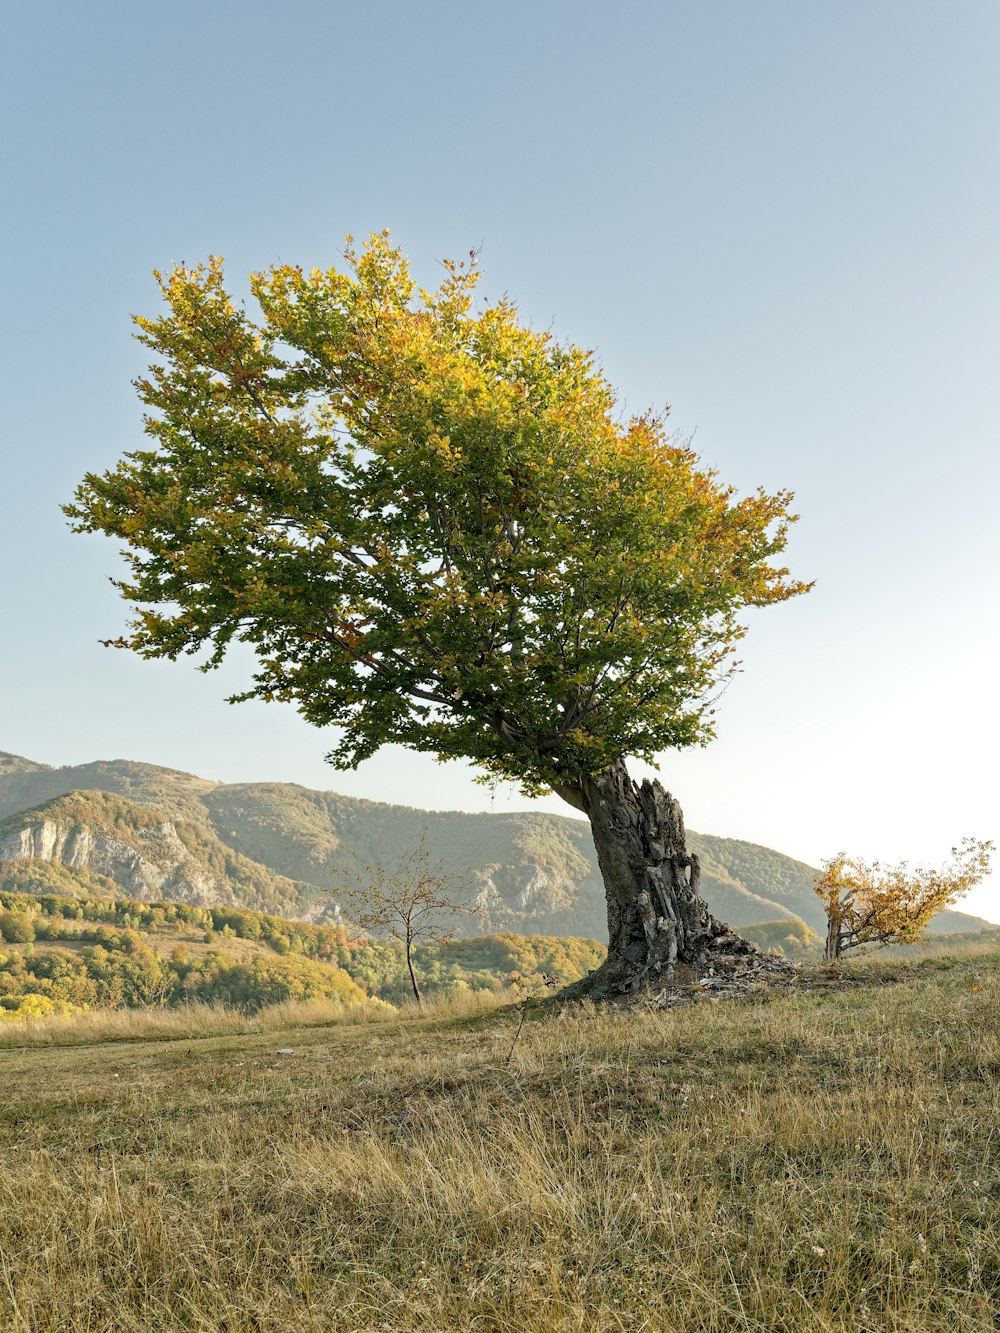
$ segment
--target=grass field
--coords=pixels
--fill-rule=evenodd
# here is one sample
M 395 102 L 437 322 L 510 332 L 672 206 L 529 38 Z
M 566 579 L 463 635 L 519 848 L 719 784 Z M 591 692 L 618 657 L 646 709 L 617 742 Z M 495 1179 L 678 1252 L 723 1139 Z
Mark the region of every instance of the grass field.
M 1000 1290 L 1000 955 L 981 951 L 958 956 L 848 965 L 843 986 L 819 968 L 803 992 L 657 1012 L 531 1011 L 518 1034 L 518 1010 L 490 1005 L 425 1014 L 292 1007 L 249 1020 L 205 1010 L 160 1015 L 92 1016 L 6 1027 L 0 1067 L 0 1329 L 14 1331 L 285 1330 L 670 1331 L 732 1330 L 995 1331 Z

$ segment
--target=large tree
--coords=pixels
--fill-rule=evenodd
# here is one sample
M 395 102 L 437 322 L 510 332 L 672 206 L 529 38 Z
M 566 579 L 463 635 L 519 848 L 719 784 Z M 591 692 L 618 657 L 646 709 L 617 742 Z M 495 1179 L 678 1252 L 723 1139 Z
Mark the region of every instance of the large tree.
M 221 260 L 156 276 L 167 308 L 158 318 L 136 318 L 140 338 L 156 356 L 147 376 L 136 381 L 151 447 L 127 454 L 111 472 L 87 476 L 67 510 L 77 531 L 100 531 L 123 540 L 130 575 L 117 585 L 135 609 L 128 634 L 114 642 L 149 658 L 205 653 L 204 667 L 217 666 L 234 640 L 253 645 L 259 665 L 243 698 L 291 700 L 311 723 L 341 729 L 332 763 L 352 767 L 389 743 L 475 763 L 484 777 L 514 780 L 530 795 L 551 789 L 590 819 L 608 896 L 609 955 L 590 987 L 597 996 L 667 975 L 677 959 L 700 967 L 727 928 L 713 918 L 699 895 L 697 858 L 687 852 L 680 808 L 658 782 L 633 783 L 624 761 L 709 740 L 713 698 L 732 669 L 742 609 L 784 600 L 806 589 L 773 561 L 786 542 L 790 493 L 734 495 L 653 412 L 625 418 L 592 353 L 525 326 L 509 299 L 476 303 L 477 260 L 449 263 L 437 291 L 416 288 L 401 252 L 382 233 L 326 271 L 282 265 L 251 275 L 255 320 L 228 295 Z

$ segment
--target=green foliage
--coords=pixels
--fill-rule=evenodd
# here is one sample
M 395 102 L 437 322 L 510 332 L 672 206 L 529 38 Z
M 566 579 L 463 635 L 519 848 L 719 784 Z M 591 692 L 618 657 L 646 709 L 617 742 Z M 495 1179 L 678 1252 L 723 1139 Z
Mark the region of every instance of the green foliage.
M 22 859 L 15 861 L 0 862 L 0 891 L 17 892 L 39 895 L 52 892 L 68 897 L 114 895 L 117 887 L 112 880 L 82 868 L 67 868 L 57 861 Z
M 478 268 L 447 263 L 448 277 L 434 294 L 416 289 L 401 254 L 383 233 L 358 253 L 348 246 L 345 271 L 275 267 L 250 280 L 262 317 L 255 324 L 225 291 L 221 260 L 158 278 L 167 313 L 137 320 L 140 339 L 158 358 L 138 385 L 152 447 L 128 454 L 110 473 L 87 476 L 68 512 L 77 531 L 101 531 L 124 541 L 131 578 L 118 584 L 136 612 L 123 645 L 150 659 L 203 651 L 215 667 L 235 639 L 254 646 L 260 666 L 244 698 L 292 699 L 310 722 L 342 729 L 333 761 L 351 767 L 390 741 L 444 756 L 470 758 L 487 773 L 520 781 L 527 791 L 573 783 L 628 753 L 643 755 L 704 741 L 713 731 L 708 695 L 729 672 L 740 612 L 805 591 L 771 561 L 785 546 L 790 495 L 759 492 L 737 501 L 652 412 L 622 422 L 616 396 L 588 352 L 524 327 L 508 299 L 473 308 Z
M 7 942 L 26 942 L 35 939 L 35 931 L 32 916 L 27 912 L 6 910 L 0 912 L 0 938 Z
M 793 920 L 780 920 L 741 927 L 740 934 L 763 950 L 776 949 L 791 959 L 817 958 L 822 955 L 823 943 L 821 937 L 805 922 Z
M 501 934 L 453 941 L 439 949 L 435 958 L 431 949 L 421 948 L 417 951 L 421 974 L 432 981 L 437 972 L 445 976 L 451 970 L 455 977 L 454 983 L 463 988 L 489 988 L 498 976 L 507 984 L 529 990 L 537 987 L 541 977 L 552 977 L 563 985 L 584 976 L 604 960 L 606 947 L 594 940 L 574 938 L 528 937 L 509 934 Z
M 48 946 L 27 958 L 22 952 L 0 953 L 0 1006 L 9 1014 L 22 1012 L 27 996 L 40 995 L 60 1006 L 109 1007 L 183 1003 L 195 999 L 237 1005 L 249 1011 L 283 1000 L 321 998 L 358 999 L 363 994 L 347 973 L 329 961 L 344 940 L 339 933 L 313 928 L 307 940 L 296 930 L 301 955 L 288 960 L 262 950 L 240 959 L 215 948 L 197 954 L 180 942 L 165 960 L 161 950 L 187 928 L 188 939 L 200 942 L 214 940 L 214 927 L 245 925 L 247 938 L 289 942 L 278 920 L 233 912 L 225 922 L 213 916 L 212 910 L 173 903 L 148 904 L 104 899 L 76 902 L 51 895 L 34 900 L 0 893 L 0 922 L 13 918 L 27 922 L 32 933 L 20 931 L 18 939 L 37 938 Z

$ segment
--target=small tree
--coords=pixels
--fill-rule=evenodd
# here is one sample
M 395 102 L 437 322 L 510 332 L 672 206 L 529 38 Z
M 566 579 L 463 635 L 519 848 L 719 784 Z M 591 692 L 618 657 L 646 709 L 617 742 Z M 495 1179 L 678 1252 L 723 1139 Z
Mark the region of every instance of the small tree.
M 35 926 L 32 916 L 26 912 L 11 910 L 0 911 L 0 939 L 9 942 L 32 942 L 35 938 Z
M 846 950 L 866 944 L 909 943 L 917 941 L 930 918 L 965 894 L 988 873 L 993 843 L 966 838 L 951 854 L 951 860 L 942 871 L 909 868 L 905 863 L 892 867 L 850 859 L 842 852 L 825 863 L 813 886 L 823 903 L 828 923 L 825 956 L 828 961 L 838 959 Z
M 349 918 L 362 930 L 395 940 L 403 945 L 412 991 L 419 1007 L 422 999 L 414 965 L 413 952 L 416 944 L 422 942 L 450 942 L 458 917 L 478 915 L 479 907 L 463 898 L 469 887 L 467 881 L 445 872 L 441 863 L 431 861 L 425 835 L 421 835 L 418 845 L 408 856 L 404 856 L 393 871 L 378 865 L 355 868 L 346 891 Z

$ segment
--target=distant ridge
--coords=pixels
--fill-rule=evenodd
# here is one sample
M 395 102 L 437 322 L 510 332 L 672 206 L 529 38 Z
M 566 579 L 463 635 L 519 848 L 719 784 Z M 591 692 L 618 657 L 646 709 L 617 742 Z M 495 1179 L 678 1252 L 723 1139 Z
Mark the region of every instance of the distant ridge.
M 430 851 L 451 872 L 469 877 L 485 910 L 473 933 L 501 930 L 528 934 L 606 939 L 606 907 L 589 826 L 579 819 L 538 812 L 496 814 L 425 811 L 279 783 L 220 784 L 178 770 L 122 759 L 56 768 L 0 752 L 0 860 L 10 859 L 23 844 L 24 828 L 55 824 L 66 833 L 60 846 L 80 848 L 79 829 L 104 848 L 89 869 L 108 876 L 133 896 L 148 897 L 161 871 L 174 899 L 196 902 L 230 902 L 313 921 L 339 919 L 338 898 L 345 870 L 355 863 L 394 865 L 414 847 L 425 830 Z M 822 908 L 812 891 L 813 868 L 772 849 L 741 840 L 691 833 L 690 842 L 703 861 L 703 893 L 715 913 L 737 928 L 767 924 L 773 934 L 785 922 L 793 934 L 824 929 Z M 933 928 L 946 932 L 977 931 L 990 923 L 953 910 L 938 917 Z M 169 870 L 160 865 L 168 841 L 174 847 Z M 55 846 L 54 835 L 38 833 L 38 847 Z M 81 795 L 71 807 L 58 804 L 75 792 Z M 146 867 L 129 871 L 129 857 Z
M 38 772 L 48 770 L 50 766 L 42 764 L 14 754 L 0 751 L 0 776 L 22 772 Z

